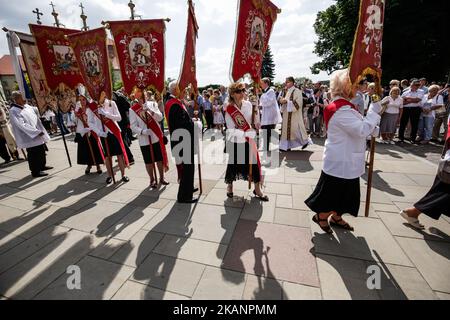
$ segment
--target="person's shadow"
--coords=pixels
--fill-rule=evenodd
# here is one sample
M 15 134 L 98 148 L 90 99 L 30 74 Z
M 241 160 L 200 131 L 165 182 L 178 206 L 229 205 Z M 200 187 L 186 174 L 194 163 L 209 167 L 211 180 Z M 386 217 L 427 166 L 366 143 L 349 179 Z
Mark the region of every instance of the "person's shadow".
M 390 272 L 381 258 L 375 250 L 372 251 L 364 237 L 357 237 L 351 232 L 336 229 L 335 236 L 324 234 L 314 233 L 313 242 L 317 242 L 324 246 L 329 245 L 333 247 L 337 245 L 358 252 L 358 258 L 339 257 L 338 253 L 331 255 L 331 253 L 316 253 L 315 247 L 310 251 L 314 256 L 326 262 L 336 270 L 340 276 L 352 300 L 370 300 L 375 299 L 404 300 L 408 299 Z M 374 278 L 380 285 L 380 288 L 372 289 L 368 288 L 371 282 L 372 268 L 379 270 L 379 279 Z M 322 273 L 321 278 L 327 278 Z
M 424 230 L 420 230 L 413 227 L 407 223 L 404 223 L 405 226 L 415 231 L 423 236 L 426 243 L 433 251 L 449 260 L 450 260 L 450 236 L 445 233 L 438 228 L 432 227 L 429 229 L 430 233 L 425 232 Z
M 252 220 L 239 220 L 235 230 L 226 227 L 227 215 L 232 215 L 231 207 L 225 207 L 226 213 L 221 218 L 222 226 L 226 231 L 221 242 L 229 238 L 230 234 L 234 233 L 221 267 L 222 275 L 225 280 L 232 283 L 239 284 L 245 281 L 245 273 L 253 273 L 257 278 L 258 282 L 258 286 L 253 293 L 253 299 L 274 299 L 273 292 L 279 291 L 281 295 L 277 298 L 281 299 L 284 296 L 282 286 L 276 279 L 270 268 L 269 261 L 269 247 L 264 251 L 264 240 L 256 236 L 256 232 L 258 225 L 258 221 L 262 218 L 263 209 L 261 201 L 253 196 L 250 202 L 253 211 Z M 254 266 L 252 271 L 246 269 L 242 260 L 242 255 L 249 250 L 253 251 L 254 257 Z M 263 264 L 263 256 L 265 257 L 266 265 L 266 270 Z M 237 273 L 229 273 L 227 270 L 237 271 Z
M 286 167 L 295 169 L 298 173 L 305 173 L 315 170 L 311 163 L 310 159 L 314 152 L 308 151 L 291 151 L 289 152 L 280 152 L 279 159 L 279 164 L 285 163 Z
M 141 295 L 141 299 L 148 300 L 163 300 L 165 292 L 176 262 L 176 257 L 183 246 L 193 233 L 193 229 L 189 227 L 197 205 L 175 203 L 168 214 L 157 224 L 150 230 L 138 249 L 136 264 L 142 261 L 140 257 L 148 254 L 148 249 L 145 245 L 155 232 L 161 233 L 165 230 L 172 230 L 171 235 L 177 238 L 171 243 L 176 243 L 171 248 L 171 257 L 169 257 L 158 254 L 151 253 L 135 271 L 133 276 L 134 280 L 145 283 L 150 287 L 160 289 L 158 290 L 146 290 Z
M 401 197 L 405 196 L 403 192 L 397 189 L 391 187 L 380 175 L 381 170 L 374 170 L 373 173 L 373 182 L 372 184 L 373 188 L 377 189 L 395 196 Z M 368 177 L 366 172 L 362 177 L 365 181 L 368 181 Z

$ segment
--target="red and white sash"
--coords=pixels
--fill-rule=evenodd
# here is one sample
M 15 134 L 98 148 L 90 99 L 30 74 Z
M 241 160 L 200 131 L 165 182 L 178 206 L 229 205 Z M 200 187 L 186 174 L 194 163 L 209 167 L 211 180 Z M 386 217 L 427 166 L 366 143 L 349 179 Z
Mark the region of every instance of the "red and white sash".
M 163 163 L 165 171 L 169 171 L 169 164 L 167 155 L 166 151 L 166 147 L 164 143 L 164 136 L 158 123 L 153 118 L 148 110 L 144 110 L 143 106 L 139 103 L 136 102 L 132 107 L 132 109 L 141 120 L 146 124 L 147 128 L 153 131 L 158 138 L 161 151 L 163 158 Z
M 358 110 L 355 105 L 354 105 L 350 102 L 344 99 L 338 99 L 329 104 L 324 110 L 324 120 L 327 130 L 329 122 L 334 114 L 341 108 L 345 106 L 351 106 L 354 110 L 358 111 Z
M 125 161 L 126 166 L 128 167 L 129 165 L 129 161 L 124 144 L 122 138 L 120 129 L 116 123 L 112 120 L 106 117 L 101 117 L 98 113 L 98 111 L 99 107 L 97 103 L 93 102 L 92 102 L 88 104 L 89 109 L 94 113 L 94 115 L 98 117 L 102 123 L 103 124 L 109 129 L 119 142 Z
M 84 127 L 85 128 L 89 128 L 89 126 L 87 122 L 87 115 L 83 108 L 79 108 L 75 113 L 75 115 L 82 123 Z M 104 162 L 105 159 L 102 146 L 101 145 L 100 140 L 98 136 L 95 132 L 91 130 L 91 135 L 93 136 L 97 143 L 101 157 Z M 89 139 L 88 136 L 87 139 Z
M 237 129 L 242 130 L 246 132 L 252 129 L 252 128 L 245 118 L 241 111 L 233 104 L 229 104 L 226 108 L 226 112 L 230 115 Z M 257 163 L 261 179 L 261 183 L 263 181 L 263 177 L 261 168 L 261 164 L 257 145 L 254 139 L 247 137 L 246 136 L 246 140 L 249 144 L 250 148 L 250 157 L 253 157 L 253 155 L 256 155 Z

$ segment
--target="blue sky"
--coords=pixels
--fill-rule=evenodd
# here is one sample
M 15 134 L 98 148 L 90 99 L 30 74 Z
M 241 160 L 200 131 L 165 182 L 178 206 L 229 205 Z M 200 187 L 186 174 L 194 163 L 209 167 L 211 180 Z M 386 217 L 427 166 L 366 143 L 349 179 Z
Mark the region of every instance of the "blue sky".
M 313 30 L 313 26 L 317 13 L 329 7 L 335 1 L 329 0 L 272 0 L 282 11 L 275 24 L 270 42 L 276 66 L 276 81 L 283 81 L 286 76 L 305 76 L 315 80 L 328 80 L 326 73 L 315 75 L 310 74 L 309 67 L 320 59 L 312 52 L 317 38 Z M 197 75 L 200 86 L 212 83 L 228 84 L 230 64 L 235 34 L 237 9 L 237 0 L 194 0 L 199 28 L 199 37 L 197 47 Z M 166 43 L 166 77 L 177 78 L 179 71 L 182 57 L 187 18 L 187 0 L 135 0 L 137 14 L 142 15 L 142 19 L 161 18 L 169 17 L 173 20 L 167 24 Z M 28 23 L 35 23 L 36 17 L 31 11 L 38 7 L 45 15 L 41 18 L 43 24 L 51 25 L 54 21 L 51 13 L 51 6 L 40 0 L 22 0 L 19 5 L 17 1 L 0 0 L 1 5 L 0 26 L 20 31 L 29 32 Z M 92 28 L 99 27 L 102 20 L 123 20 L 129 18 L 130 12 L 127 4 L 129 0 L 84 0 L 85 13 L 88 17 L 88 25 Z M 80 29 L 82 24 L 80 14 L 79 0 L 53 0 L 62 23 L 69 28 Z M 0 55 L 7 54 L 8 50 L 5 33 L 0 38 Z

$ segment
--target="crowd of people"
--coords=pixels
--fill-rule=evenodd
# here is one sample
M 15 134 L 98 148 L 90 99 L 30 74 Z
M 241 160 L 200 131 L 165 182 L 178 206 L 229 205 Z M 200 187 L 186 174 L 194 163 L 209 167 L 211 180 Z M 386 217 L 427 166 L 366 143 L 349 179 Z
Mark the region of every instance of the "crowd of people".
M 48 107 L 41 115 L 36 107 L 27 104 L 19 92 L 13 92 L 11 108 L 2 105 L 0 119 L 2 125 L 1 156 L 8 162 L 7 153 L 20 160 L 18 149 L 26 149 L 32 177 L 42 177 L 49 168 L 46 164 L 46 144 L 58 128 L 64 134 L 75 133 L 74 141 L 78 144 L 77 164 L 86 166 L 85 174 L 90 174 L 94 165 L 98 174 L 103 174 L 102 165 L 106 166 L 106 184 L 115 183 L 113 157 L 117 158 L 122 183 L 130 182 L 125 171 L 135 162 L 130 147 L 133 139 L 139 143 L 152 190 L 168 185 L 164 175 L 169 169 L 168 153 L 166 149 L 168 132 L 180 184 L 177 199 L 180 203 L 191 203 L 199 200 L 193 196 L 199 190 L 194 185 L 194 154 L 199 151 L 195 146 L 207 130 L 222 134 L 225 141 L 225 152 L 229 154 L 225 178 L 227 198 L 234 198 L 233 183 L 239 179 L 254 185 L 253 195 L 264 203 L 270 200 L 263 192 L 264 177 L 259 153 L 260 147 L 258 136 L 263 133 L 263 154 L 271 156 L 271 137 L 279 134 L 279 150 L 288 152 L 295 148 L 305 149 L 313 143 L 312 138 L 326 138 L 323 170 L 315 190 L 305 203 L 316 214 L 313 219 L 327 234 L 332 232 L 330 225 L 354 230 L 341 216 L 346 213 L 358 216 L 360 197 L 359 178 L 365 173 L 365 157 L 367 136 L 376 136 L 382 144 L 396 144 L 394 137 L 398 134 L 398 142 L 404 142 L 407 129 L 411 143 L 427 144 L 431 141 L 445 143 L 448 129 L 450 87 L 433 84 L 427 88 L 425 79 L 393 80 L 380 98 L 376 94 L 376 85 L 363 78 L 357 85 L 356 94 L 352 89 L 347 70 L 341 70 L 332 75 L 329 89 L 324 83 L 296 84 L 294 77 L 288 77 L 282 87 L 272 87 L 270 79 L 265 78 L 253 86 L 243 83 L 233 83 L 228 87 L 210 88 L 196 94 L 187 88 L 181 95 L 176 82 L 170 83 L 164 98 L 157 93 L 137 88 L 128 96 L 123 89 L 115 91 L 111 101 L 103 95 L 98 104 L 93 102 L 81 86 L 77 91 L 77 103 L 64 115 Z M 448 214 L 449 198 L 448 185 L 437 180 L 427 197 L 438 203 L 439 212 Z M 402 216 L 415 226 L 420 227 L 417 217 L 420 212 L 429 213 L 429 204 L 420 203 L 416 208 L 402 210 Z M 281 124 L 281 133 L 276 132 Z M 441 192 L 436 201 L 436 192 Z M 165 134 L 165 123 L 169 129 Z M 182 129 L 187 135 L 179 134 Z

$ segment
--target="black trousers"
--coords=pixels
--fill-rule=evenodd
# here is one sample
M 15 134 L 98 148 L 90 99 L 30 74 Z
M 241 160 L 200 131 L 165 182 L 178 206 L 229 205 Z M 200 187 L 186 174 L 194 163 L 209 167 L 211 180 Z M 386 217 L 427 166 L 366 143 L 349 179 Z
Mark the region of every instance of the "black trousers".
M 409 121 L 411 122 L 411 130 L 410 139 L 411 141 L 415 141 L 417 136 L 418 128 L 419 121 L 422 110 L 420 107 L 404 107 L 402 117 L 400 121 L 399 136 L 399 140 L 404 140 L 404 133 Z
M 44 168 L 45 168 L 46 164 L 45 144 L 43 144 L 38 146 L 25 149 L 27 150 L 29 167 L 31 172 L 33 176 L 40 173 Z
M 11 160 L 11 157 L 8 151 L 8 149 L 6 141 L 4 138 L 5 137 L 0 136 L 0 157 L 4 159 L 7 162 Z
M 214 124 L 213 123 L 213 115 L 212 110 L 205 110 L 205 116 L 207 124 L 207 128 L 209 129 L 213 128 Z
M 270 144 L 272 133 L 276 126 L 275 124 L 271 125 L 265 125 L 261 126 L 261 129 L 266 130 L 267 132 L 266 136 L 265 147 L 264 151 L 268 151 L 268 152 L 272 151 L 268 148 L 270 148 Z
M 180 183 L 177 198 L 178 201 L 185 201 L 192 200 L 193 196 L 194 180 L 195 166 L 193 162 L 190 164 L 183 164 L 176 166 L 180 174 Z

